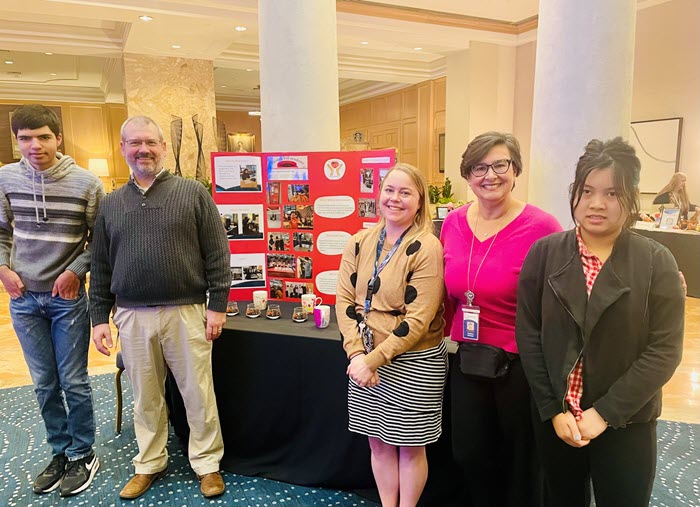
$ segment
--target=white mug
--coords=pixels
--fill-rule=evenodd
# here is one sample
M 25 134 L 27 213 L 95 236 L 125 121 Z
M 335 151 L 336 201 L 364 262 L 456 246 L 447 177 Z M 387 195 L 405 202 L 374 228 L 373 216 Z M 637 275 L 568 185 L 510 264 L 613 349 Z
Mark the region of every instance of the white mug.
M 325 328 L 329 326 L 330 320 L 330 306 L 326 305 L 317 305 L 313 311 L 315 324 L 317 328 Z
M 260 310 L 265 310 L 267 306 L 267 300 L 268 298 L 267 291 L 263 290 L 258 290 L 253 292 L 253 301 L 256 307 Z
M 305 309 L 307 313 L 312 314 L 315 306 L 322 304 L 322 298 L 317 296 L 312 293 L 308 293 L 301 296 L 301 304 Z

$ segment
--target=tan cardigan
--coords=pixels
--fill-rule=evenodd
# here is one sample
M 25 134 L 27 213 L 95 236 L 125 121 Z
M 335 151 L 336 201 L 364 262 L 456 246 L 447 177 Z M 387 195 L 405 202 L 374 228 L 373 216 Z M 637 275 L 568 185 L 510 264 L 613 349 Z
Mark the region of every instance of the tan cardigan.
M 423 350 L 437 346 L 442 339 L 445 323 L 443 316 L 444 277 L 442 244 L 432 233 L 425 233 L 415 238 L 403 241 L 389 262 L 380 273 L 367 322 L 374 333 L 374 350 L 365 357 L 368 365 L 374 370 L 383 365 L 390 363 L 393 358 L 407 351 Z M 348 358 L 365 350 L 357 326 L 363 315 L 368 282 L 373 272 L 380 229 L 375 227 L 355 234 L 344 249 L 339 272 L 336 301 L 336 311 L 339 328 L 343 338 L 343 345 Z M 380 261 L 387 255 L 392 245 L 385 243 Z

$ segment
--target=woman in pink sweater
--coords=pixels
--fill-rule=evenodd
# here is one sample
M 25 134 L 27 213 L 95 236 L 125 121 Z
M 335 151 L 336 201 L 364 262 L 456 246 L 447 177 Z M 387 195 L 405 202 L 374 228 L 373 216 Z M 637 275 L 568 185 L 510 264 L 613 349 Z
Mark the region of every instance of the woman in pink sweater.
M 475 138 L 464 153 L 460 169 L 476 198 L 475 202 L 451 212 L 444 221 L 441 234 L 445 258 L 445 280 L 447 291 L 446 320 L 451 339 L 459 343 L 459 351 L 450 370 L 453 455 L 462 468 L 470 506 L 535 506 L 539 504 L 540 476 L 535 454 L 530 414 L 530 393 L 519 357 L 515 337 L 516 298 L 518 277 L 526 255 L 534 241 L 562 229 L 556 219 L 547 213 L 514 197 L 512 193 L 516 178 L 523 170 L 518 141 L 510 134 L 488 132 Z

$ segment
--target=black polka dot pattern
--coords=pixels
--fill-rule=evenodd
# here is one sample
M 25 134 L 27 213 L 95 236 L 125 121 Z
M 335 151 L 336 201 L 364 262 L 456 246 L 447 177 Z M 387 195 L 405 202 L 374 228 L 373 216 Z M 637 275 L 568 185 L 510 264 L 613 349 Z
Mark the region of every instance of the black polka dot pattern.
M 393 332 L 394 335 L 400 337 L 404 337 L 408 335 L 410 330 L 408 323 L 404 320 Z
M 406 249 L 406 255 L 409 256 L 414 254 L 419 251 L 422 245 L 421 245 L 420 241 L 416 240 Z
M 406 283 L 409 283 L 411 280 L 414 273 L 415 272 L 411 271 L 407 274 L 406 281 Z
M 400 310 L 393 310 L 388 313 L 393 316 L 399 316 L 403 314 L 404 313 Z
M 377 294 L 379 289 L 381 285 L 381 281 L 379 277 L 377 277 L 374 282 L 372 294 L 375 295 Z
M 355 256 L 357 256 L 359 254 L 360 248 L 359 242 L 356 242 L 355 247 Z
M 406 288 L 405 294 L 405 298 L 404 300 L 406 305 L 410 304 L 415 300 L 417 296 L 417 292 L 416 288 L 410 285 L 409 284 Z
M 357 313 L 354 305 L 349 305 L 346 310 L 346 315 L 350 318 L 354 320 L 358 319 L 357 318 Z
M 350 274 L 350 280 L 353 287 L 356 288 L 357 278 L 358 275 L 357 272 Z

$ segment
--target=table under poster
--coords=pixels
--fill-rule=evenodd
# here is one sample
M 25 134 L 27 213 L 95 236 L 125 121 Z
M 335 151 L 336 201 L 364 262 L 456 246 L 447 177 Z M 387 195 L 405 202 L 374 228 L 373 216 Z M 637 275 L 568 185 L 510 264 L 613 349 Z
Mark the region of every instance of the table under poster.
M 291 321 L 293 302 L 281 302 L 282 318 L 273 322 L 262 316 L 253 320 L 242 315 L 228 318 L 221 337 L 214 342 L 212 361 L 215 387 L 225 447 L 222 469 L 240 475 L 264 477 L 300 485 L 335 488 L 356 491 L 374 487 L 370 464 L 369 448 L 366 437 L 348 432 L 346 359 L 334 315 L 328 329 L 316 329 L 312 318 L 302 324 Z M 451 506 L 459 485 L 451 481 L 455 476 L 450 447 L 450 414 L 447 402 L 444 411 L 444 431 L 440 441 L 427 447 L 430 474 L 421 505 Z M 181 441 L 186 442 L 188 431 L 184 410 L 176 389 L 169 388 L 171 420 Z

